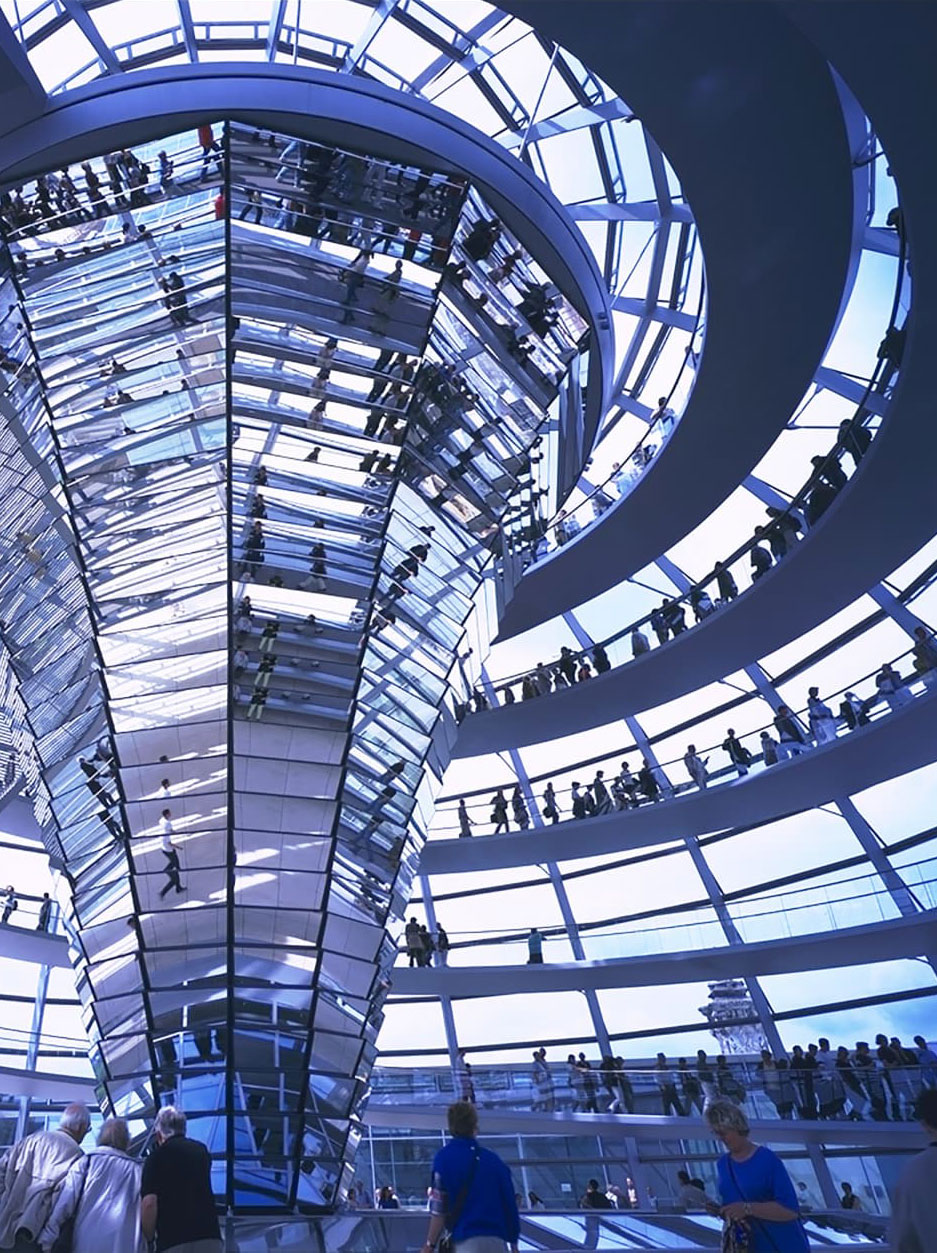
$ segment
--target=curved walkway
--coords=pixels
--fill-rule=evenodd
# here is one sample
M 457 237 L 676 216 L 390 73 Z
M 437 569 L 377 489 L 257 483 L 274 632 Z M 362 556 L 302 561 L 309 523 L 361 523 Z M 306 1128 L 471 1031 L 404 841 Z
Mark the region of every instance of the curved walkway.
M 66 1104 L 72 1102 L 82 1102 L 92 1105 L 97 1104 L 96 1083 L 94 1079 L 62 1074 L 49 1074 L 26 1071 L 0 1065 L 0 1089 L 7 1095 L 27 1096 L 37 1100 Z
M 9 960 L 23 961 L 50 967 L 70 967 L 67 940 L 62 936 L 54 935 L 10 924 L 0 927 L 0 957 Z
M 707 1138 L 700 1119 L 669 1116 L 562 1112 L 552 1113 L 509 1110 L 485 1109 L 480 1112 L 483 1134 L 499 1134 L 593 1136 L 611 1132 L 639 1140 L 684 1139 Z M 759 1141 L 793 1144 L 831 1144 L 915 1151 L 920 1147 L 920 1132 L 915 1124 L 832 1121 L 819 1122 L 753 1119 L 751 1123 L 754 1138 Z M 446 1125 L 446 1107 L 409 1104 L 377 1105 L 372 1103 L 365 1109 L 364 1122 L 374 1128 L 412 1128 L 416 1130 L 438 1130 Z
M 877 783 L 931 763 L 937 732 L 937 702 L 932 691 L 869 726 L 740 780 L 699 791 L 688 792 L 657 804 L 534 828 L 523 833 L 429 840 L 421 853 L 421 873 L 431 874 L 472 872 L 616 853 L 673 841 L 675 831 L 684 837 L 761 823 L 830 802 L 837 797 L 851 795 Z
M 469 998 L 520 993 L 660 986 L 838 968 L 915 957 L 937 949 L 937 910 L 928 910 L 912 916 L 819 933 L 758 942 L 643 957 L 543 965 L 398 968 L 392 972 L 392 991 L 395 996 Z
M 937 427 L 933 422 L 931 346 L 937 337 L 937 246 L 930 227 L 937 213 L 937 173 L 932 162 L 920 161 L 919 138 L 906 124 L 908 115 L 930 116 L 937 112 L 937 87 L 918 27 L 920 7 L 912 22 L 904 7 L 891 11 L 888 24 L 880 14 L 848 3 L 821 17 L 811 6 L 793 5 L 788 8 L 822 41 L 828 41 L 830 57 L 843 66 L 849 84 L 869 112 L 889 155 L 889 163 L 899 185 L 913 266 L 915 296 L 902 365 L 888 417 L 848 488 L 824 515 L 822 525 L 811 532 L 752 591 L 670 643 L 585 685 L 589 693 L 574 689 L 554 695 L 565 730 L 571 732 L 672 699 L 781 646 L 847 605 L 927 542 L 933 534 L 933 466 L 937 457 Z M 455 755 L 520 746 L 543 738 L 544 712 L 541 701 L 534 716 L 526 703 L 474 715 L 463 723 Z M 895 61 L 878 56 L 879 33 L 894 50 Z M 927 15 L 937 41 L 937 13 Z
M 609 8 L 602 0 L 578 0 L 577 5 L 506 4 L 571 50 L 626 98 L 671 161 L 694 213 L 706 262 L 709 297 L 706 340 L 697 381 L 678 427 L 631 493 L 585 532 L 524 575 L 502 620 L 500 638 L 510 637 L 617 584 L 674 544 L 733 490 L 772 443 L 803 396 L 822 357 L 844 293 L 853 227 L 853 185 L 841 106 L 824 58 L 770 5 L 727 6 L 722 20 L 711 7 L 636 2 L 615 7 L 616 39 L 608 39 Z M 811 188 L 809 223 L 797 208 L 797 188 Z

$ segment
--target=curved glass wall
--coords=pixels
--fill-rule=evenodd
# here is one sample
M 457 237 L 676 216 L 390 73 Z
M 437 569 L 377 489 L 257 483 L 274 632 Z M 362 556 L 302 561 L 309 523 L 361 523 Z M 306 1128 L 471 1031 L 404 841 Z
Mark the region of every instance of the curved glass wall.
M 466 799 L 472 840 L 494 841 L 491 800 L 496 788 L 504 789 L 512 838 L 527 829 L 517 868 L 424 874 L 411 911 L 422 923 L 431 915 L 448 933 L 450 967 L 525 964 L 531 925 L 541 932 L 544 963 L 623 958 L 816 935 L 934 910 L 935 837 L 930 810 L 937 768 L 929 765 L 811 810 L 797 807 L 797 770 L 811 753 L 835 754 L 908 703 L 933 699 L 932 677 L 915 630 L 931 643 L 936 603 L 933 542 L 871 592 L 797 641 L 720 682 L 607 726 L 490 756 L 454 761 L 430 836 L 460 842 L 459 799 Z M 389 1002 L 382 1043 L 401 1060 L 466 1047 L 480 1065 L 510 1061 L 541 1044 L 556 1050 L 614 1054 L 683 1056 L 706 1047 L 712 990 L 702 983 L 629 992 L 512 994 L 511 1030 L 498 997 L 452 1001 L 448 1035 L 445 1007 L 410 997 Z M 874 962 L 874 931 L 869 931 L 869 963 L 840 970 L 761 976 L 747 1013 L 763 1030 L 765 1012 L 787 1047 L 822 1034 L 850 1047 L 883 1031 L 904 1038 L 933 1035 L 935 978 L 932 959 Z M 685 838 L 676 815 L 672 836 L 655 835 L 652 847 L 627 849 L 631 805 L 618 812 L 611 783 L 629 754 L 635 770 L 647 756 L 661 785 L 660 812 L 678 796 L 698 793 L 683 758 L 689 743 L 708 759 L 709 787 L 747 788 L 766 770 L 788 770 L 793 812 L 774 819 Z M 566 789 L 574 777 L 584 790 L 603 766 L 610 794 L 608 848 L 595 856 L 576 859 L 577 832 L 603 817 L 573 819 Z M 784 701 L 799 713 L 807 754 L 785 766 L 764 764 L 759 734 L 765 725 L 776 740 L 775 709 Z M 547 782 L 554 784 L 560 820 L 569 822 L 568 858 L 537 864 L 538 831 L 554 830 L 542 799 Z M 804 708 L 807 690 L 815 685 L 834 713 L 833 738 L 817 743 L 817 725 Z M 743 778 L 723 744 L 729 727 L 754 756 Z M 894 661 L 903 684 L 890 697 L 874 682 L 884 661 Z M 510 801 L 519 783 L 525 822 L 519 825 Z M 854 693 L 856 719 L 846 719 L 845 690 Z M 637 791 L 638 808 L 656 803 Z M 615 830 L 624 848 L 615 853 Z
M 60 601 L 16 599 L 0 672 L 7 709 L 45 717 L 42 761 L 2 722 L 7 784 L 39 786 L 41 769 L 58 753 L 48 808 L 71 827 L 59 854 L 79 870 L 78 919 L 117 925 L 126 910 L 155 914 L 174 884 L 159 805 L 181 806 L 190 883 L 208 906 L 222 866 L 240 897 L 226 936 L 184 918 L 182 935 L 209 954 L 196 976 L 204 1016 L 179 1014 L 165 934 L 145 933 L 158 1030 L 146 1031 L 131 964 L 112 927 L 84 1001 L 96 1075 L 118 1085 L 128 1113 L 143 1113 L 145 1083 L 203 1113 L 223 1098 L 243 1154 L 228 1200 L 329 1202 L 349 1153 L 325 1124 L 361 1094 L 378 1045 L 389 1067 L 374 1080 L 372 1103 L 462 1091 L 468 1049 L 481 1102 L 510 1110 L 530 1102 L 529 1050 L 544 1045 L 558 1077 L 568 1050 L 596 1059 L 788 1046 L 823 1034 L 849 1045 L 877 1034 L 933 1037 L 933 955 L 874 960 L 874 924 L 934 911 L 937 845 L 931 818 L 934 766 L 887 780 L 814 809 L 796 808 L 782 816 L 743 827 L 672 833 L 654 846 L 576 858 L 575 822 L 566 859 L 495 871 L 418 874 L 412 840 L 458 835 L 457 798 L 465 797 L 475 838 L 483 838 L 494 788 L 517 783 L 532 841 L 546 817 L 541 792 L 552 781 L 560 817 L 570 818 L 573 780 L 613 779 L 623 756 L 646 760 L 666 805 L 700 787 L 684 756 L 693 743 L 712 787 L 745 789 L 771 768 L 760 736 L 783 701 L 817 741 L 804 694 L 814 685 L 835 714 L 826 752 L 933 695 L 913 631 L 935 622 L 933 545 L 831 621 L 737 673 L 611 725 L 450 767 L 435 818 L 418 771 L 441 772 L 429 714 L 449 682 L 462 697 L 473 690 L 488 631 L 471 618 L 465 566 L 484 565 L 497 526 L 524 552 L 565 542 L 609 510 L 663 450 L 691 394 L 707 321 L 702 259 L 690 212 L 662 155 L 620 99 L 564 51 L 489 5 L 357 4 L 223 4 L 0 0 L 47 88 L 55 92 L 146 67 L 245 58 L 367 75 L 471 119 L 543 178 L 578 223 L 607 279 L 617 335 L 615 391 L 590 463 L 567 502 L 551 496 L 558 386 L 578 361 L 584 325 L 568 302 L 545 312 L 523 300 L 550 279 L 506 237 L 491 256 L 476 255 L 488 208 L 475 193 L 431 171 L 391 171 L 352 152 L 290 152 L 298 141 L 233 127 L 227 145 L 175 137 L 148 151 L 144 181 L 118 157 L 93 167 L 104 210 L 85 174 L 70 178 L 82 225 L 59 182 L 27 193 L 58 208 L 7 225 L 16 271 L 4 274 L 3 370 L 18 409 L 9 452 L 28 434 L 44 456 L 52 437 L 84 528 L 82 577 L 100 599 L 106 647 L 85 674 L 93 631 L 83 623 L 44 686 L 27 668 L 82 594 L 74 580 Z M 868 126 L 857 158 L 867 199 L 850 299 L 811 390 L 763 461 L 712 516 L 650 567 L 568 615 L 495 649 L 482 692 L 568 647 L 575 654 L 698 584 L 771 511 L 799 509 L 810 457 L 839 461 L 854 433 L 827 455 L 842 421 L 875 436 L 897 378 L 901 345 L 882 332 L 901 336 L 910 296 L 884 158 Z M 834 970 L 576 992 L 497 994 L 497 968 L 524 963 L 536 923 L 546 964 L 626 959 L 870 927 L 868 961 Z M 257 991 L 266 978 L 249 948 L 277 909 L 324 913 L 328 873 L 332 914 L 355 922 L 324 943 L 327 990 L 310 1012 L 320 1029 L 313 1043 L 296 1005 L 240 996 L 230 1016 L 217 1015 L 222 964 Z M 19 964 L 0 1050 L 13 1067 L 87 1076 L 68 971 Z M 409 894 L 418 921 L 449 933 L 448 965 L 492 968 L 491 996 L 384 995 L 398 937 L 365 943 L 376 914 Z M 340 784 L 330 756 L 280 782 L 296 806 L 273 830 L 249 771 L 313 762 L 302 746 L 321 745 L 347 713 L 351 689 L 368 709 Z M 50 484 L 17 464 L 26 510 L 15 556 L 20 576 L 48 588 L 68 565 L 67 537 L 33 533 Z M 312 853 L 298 811 L 310 802 L 344 807 L 330 853 Z M 193 712 L 185 741 L 161 753 L 163 685 Z M 47 880 L 24 863 L 11 928 L 32 926 Z M 240 787 L 253 796 L 247 819 L 222 848 L 215 817 Z M 172 567 L 159 537 L 189 515 L 196 495 L 205 508 Z M 298 927 L 277 939 L 291 969 L 308 973 L 311 934 Z M 769 1092 L 747 1058 L 735 1067 L 756 1113 L 772 1116 Z M 312 1177 L 279 1181 L 285 1143 L 322 1163 Z M 83 707 L 104 669 L 118 716 L 112 724 Z M 658 1099 L 648 1066 L 628 1067 L 638 1113 Z M 265 731 L 301 724 L 305 733 L 277 752 L 255 751 Z M 49 711 L 65 691 L 76 719 L 58 739 Z M 105 538 L 100 529 L 101 484 L 123 514 Z M 725 743 L 728 726 L 753 756 L 744 778 Z M 318 177 L 341 173 L 342 194 L 305 197 Z M 387 478 L 409 454 L 410 478 L 390 503 Z M 360 690 L 349 658 L 369 618 Z M 286 1098 L 269 1083 L 271 1048 L 289 1079 Z M 217 759 L 234 745 L 240 774 L 222 781 Z M 444 429 L 448 417 L 478 407 L 469 429 Z M 400 1069 L 430 1063 L 412 1088 L 401 1088 Z M 875 679 L 887 658 L 900 676 L 889 691 Z M 113 744 L 146 746 L 116 768 Z M 445 376 L 452 361 L 470 362 L 458 388 Z M 369 1137 L 372 1183 L 385 1149 Z M 236 1093 L 224 1054 L 241 1051 Z M 596 1161 L 595 1147 L 569 1147 L 576 1163 Z M 266 272 L 292 273 L 304 298 Z M 80 279 L 81 334 L 76 337 L 74 277 Z M 107 1032 L 119 1022 L 124 1040 L 108 1052 Z M 649 791 L 609 802 L 655 804 Z M 492 406 L 513 422 L 493 433 Z M 185 647 L 176 650 L 181 610 L 187 614 Z M 433 559 L 422 553 L 430 509 Z M 297 1138 L 296 1110 L 315 1111 Z M 544 452 L 520 464 L 541 432 Z M 136 882 L 127 906 L 125 857 Z M 222 1143 L 209 1118 L 197 1130 Z M 75 254 L 93 236 L 93 260 Z M 153 528 L 137 526 L 144 500 Z M 408 370 L 419 353 L 422 385 Z

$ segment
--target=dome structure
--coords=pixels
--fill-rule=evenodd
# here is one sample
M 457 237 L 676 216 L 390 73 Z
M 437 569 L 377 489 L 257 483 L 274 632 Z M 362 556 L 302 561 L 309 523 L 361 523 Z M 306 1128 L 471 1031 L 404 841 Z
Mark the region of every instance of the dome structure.
M 333 1210 L 356 1180 L 378 1185 L 381 1144 L 418 1145 L 452 1092 L 493 1106 L 492 1132 L 529 1136 L 524 1192 L 561 1187 L 537 1166 L 537 1137 L 582 1135 L 585 1110 L 562 1113 L 530 1088 L 530 1052 L 544 1049 L 558 1088 L 568 1054 L 631 1073 L 641 1116 L 652 1057 L 725 1053 L 751 1087 L 760 1050 L 779 1058 L 816 1039 L 935 1038 L 937 907 L 933 823 L 934 552 L 926 350 L 935 309 L 927 228 L 937 189 L 919 148 L 933 88 L 922 57 L 932 16 L 915 5 L 421 3 L 0 0 L 6 110 L 0 141 L 3 525 L 0 606 L 7 836 L 23 909 L 0 934 L 13 973 L 10 1069 L 73 1052 L 101 1107 L 143 1124 L 161 1102 L 181 1103 L 213 1154 L 215 1191 L 231 1211 Z M 806 1115 L 781 1135 L 828 1206 L 861 1145 L 845 1122 L 816 1130 Z M 677 1162 L 640 1122 L 626 1131 L 623 1177 L 663 1194 Z M 888 1155 L 906 1142 L 872 1138 L 867 1190 L 887 1210 Z M 48 889 L 59 935 L 16 925 Z M 11 1081 L 19 1132 L 40 1094 Z

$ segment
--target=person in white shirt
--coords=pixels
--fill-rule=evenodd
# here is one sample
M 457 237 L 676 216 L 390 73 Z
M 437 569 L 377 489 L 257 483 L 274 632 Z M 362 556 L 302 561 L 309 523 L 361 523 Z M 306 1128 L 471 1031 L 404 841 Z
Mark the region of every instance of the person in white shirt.
M 641 631 L 637 626 L 632 630 L 630 639 L 633 657 L 637 657 L 646 653 L 651 649 L 647 635 Z
M 814 686 L 809 689 L 808 706 L 808 716 L 811 733 L 818 746 L 836 740 L 836 720 L 831 708 L 819 699 L 819 688 Z
M 708 777 L 706 769 L 707 759 L 700 758 L 696 751 L 695 745 L 690 744 L 684 756 L 684 762 L 688 773 L 692 781 L 702 790 L 706 789 L 708 782 Z
M 34 1240 L 44 1228 L 57 1198 L 58 1188 L 75 1159 L 82 1157 L 80 1146 L 90 1127 L 90 1117 L 84 1104 L 71 1104 L 64 1110 L 58 1129 L 37 1131 L 26 1137 L 7 1152 L 0 1162 L 0 1249 L 29 1248 L 21 1242 Z
M 671 431 L 675 423 L 676 417 L 674 410 L 667 405 L 667 397 L 660 397 L 658 400 L 658 408 L 651 414 L 650 423 L 652 427 L 655 423 L 659 423 L 662 433 L 666 435 Z
M 69 1219 L 74 1219 L 71 1253 L 143 1253 L 144 1247 L 140 1218 L 141 1165 L 128 1155 L 130 1136 L 126 1121 L 112 1117 L 104 1122 L 98 1137 L 97 1148 L 72 1163 L 49 1218 L 37 1240 L 44 1253 L 50 1253 Z

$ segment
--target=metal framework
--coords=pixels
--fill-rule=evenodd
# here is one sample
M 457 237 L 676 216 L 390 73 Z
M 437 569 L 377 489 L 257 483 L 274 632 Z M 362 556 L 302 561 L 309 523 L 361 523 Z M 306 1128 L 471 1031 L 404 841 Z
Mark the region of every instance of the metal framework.
M 484 656 L 495 624 L 490 571 L 504 540 L 542 526 L 542 483 L 556 480 L 558 399 L 587 344 L 587 324 L 465 178 L 229 123 L 85 163 L 77 191 L 48 200 L 52 179 L 38 181 L 29 208 L 9 207 L 5 283 L 18 330 L 6 357 L 12 374 L 2 434 L 8 465 L 2 656 L 12 730 L 47 846 L 71 883 L 77 969 L 96 1073 L 108 1107 L 131 1118 L 170 1098 L 180 1101 L 216 1159 L 216 1188 L 230 1208 L 332 1206 L 347 1185 L 401 917 L 452 738 L 466 652 Z M 159 188 L 146 190 L 145 166 L 160 168 Z

